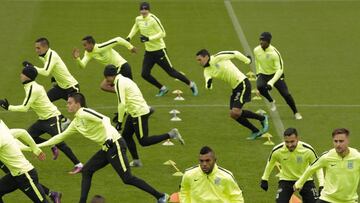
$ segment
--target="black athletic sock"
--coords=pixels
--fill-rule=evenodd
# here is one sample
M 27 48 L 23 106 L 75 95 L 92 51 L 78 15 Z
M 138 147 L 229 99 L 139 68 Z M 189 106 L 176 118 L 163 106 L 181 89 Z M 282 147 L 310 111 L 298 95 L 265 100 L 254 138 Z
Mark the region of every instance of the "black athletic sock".
M 285 99 L 287 103 L 290 107 L 294 114 L 298 112 L 296 107 L 295 102 L 292 96 L 293 95 L 288 94 L 290 95 L 288 95 L 285 97 L 283 98 Z
M 254 132 L 258 132 L 260 130 L 254 126 L 254 125 L 249 122 L 249 120 L 241 115 L 236 121 L 245 127 L 249 129 L 254 133 Z
M 139 159 L 139 156 L 137 151 L 136 144 L 134 140 L 132 135 L 128 136 L 124 134 L 124 138 L 126 142 L 127 146 L 128 149 L 131 155 L 132 159 Z
M 166 133 L 166 134 L 159 135 L 147 136 L 142 137 L 139 141 L 139 143 L 143 146 L 149 146 L 155 144 L 156 144 L 170 138 L 169 134 Z
M 265 117 L 261 115 L 248 110 L 242 110 L 242 116 L 246 118 L 256 119 L 257 120 L 262 121 L 266 118 Z

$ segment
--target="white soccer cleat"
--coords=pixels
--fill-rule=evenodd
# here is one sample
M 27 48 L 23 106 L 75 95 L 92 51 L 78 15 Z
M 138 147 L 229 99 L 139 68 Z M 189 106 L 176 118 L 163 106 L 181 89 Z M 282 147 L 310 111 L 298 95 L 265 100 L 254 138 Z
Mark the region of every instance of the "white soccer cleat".
M 270 102 L 270 110 L 272 111 L 276 111 L 276 109 L 277 109 L 275 104 L 275 100 L 272 101 L 274 102 Z
M 173 128 L 168 134 L 169 134 L 171 139 L 173 139 L 178 140 L 183 146 L 185 143 L 185 142 L 177 128 Z
M 142 166 L 142 162 L 138 159 L 135 159 L 129 163 L 130 167 L 141 167 Z
M 294 115 L 296 120 L 301 120 L 303 118 L 301 114 L 299 113 L 295 113 Z

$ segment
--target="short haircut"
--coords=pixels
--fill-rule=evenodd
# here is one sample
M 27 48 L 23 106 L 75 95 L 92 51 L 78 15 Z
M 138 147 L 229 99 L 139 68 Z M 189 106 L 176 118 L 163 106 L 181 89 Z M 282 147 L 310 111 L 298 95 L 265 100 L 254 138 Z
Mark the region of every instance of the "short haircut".
M 105 203 L 105 198 L 103 196 L 99 195 L 94 195 L 94 196 L 91 201 L 91 203 Z
M 296 136 L 298 136 L 297 130 L 294 128 L 288 128 L 284 131 L 283 136 L 291 136 L 293 134 Z
M 118 74 L 117 71 L 118 68 L 114 65 L 110 64 L 106 66 L 105 67 L 104 71 L 103 73 L 105 77 L 111 76 L 115 76 Z
M 334 129 L 332 133 L 332 137 L 333 137 L 338 134 L 346 134 L 344 135 L 348 136 L 350 135 L 350 131 L 348 129 L 344 128 L 336 128 L 338 129 Z
M 81 40 L 85 41 L 84 40 L 88 42 L 89 43 L 94 44 L 97 42 L 95 40 L 92 36 L 88 35 L 90 36 L 86 36 Z
M 47 38 L 43 37 L 39 38 L 34 42 L 39 43 L 41 43 L 42 46 L 45 45 L 49 47 L 50 44 Z
M 215 152 L 208 146 L 203 146 L 200 151 L 201 156 L 202 155 L 206 154 L 211 153 L 214 155 L 215 155 Z
M 210 52 L 209 54 L 208 50 L 204 49 L 202 49 L 196 53 L 196 56 L 200 56 L 199 55 L 203 57 L 208 56 L 210 56 Z
M 86 101 L 85 97 L 82 93 L 76 92 L 72 93 L 68 96 L 74 99 L 76 103 L 80 103 L 80 106 L 83 107 L 87 107 L 86 105 Z

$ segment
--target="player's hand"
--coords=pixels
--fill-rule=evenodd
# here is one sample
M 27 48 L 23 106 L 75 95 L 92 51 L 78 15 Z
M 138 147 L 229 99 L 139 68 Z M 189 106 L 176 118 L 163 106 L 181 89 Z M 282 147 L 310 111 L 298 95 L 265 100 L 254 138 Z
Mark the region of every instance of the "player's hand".
M 261 180 L 260 185 L 261 188 L 265 191 L 269 190 L 268 189 L 268 181 L 266 180 Z
M 320 197 L 321 191 L 322 191 L 324 187 L 323 186 L 319 186 L 318 193 Z
M 112 147 L 114 143 L 112 139 L 107 139 L 103 145 L 104 145 L 108 148 L 111 148 Z
M 22 64 L 24 67 L 33 67 L 33 63 L 32 65 L 31 63 L 27 61 L 23 61 Z
M 121 131 L 122 129 L 122 123 L 121 122 L 117 122 L 115 127 L 117 131 Z
M 140 41 L 143 43 L 149 41 L 149 37 L 147 37 L 143 35 L 140 36 Z
M 127 37 L 125 40 L 129 42 L 130 42 L 131 39 L 129 38 L 131 37 Z
M 269 84 L 267 84 L 266 87 L 267 90 L 272 90 L 272 86 Z
M 80 57 L 80 50 L 78 48 L 74 48 L 72 54 L 74 59 L 76 59 Z
M 46 158 L 46 154 L 43 152 L 41 152 L 37 157 L 40 161 L 44 161 Z
M 6 99 L 0 100 L 0 106 L 6 110 L 8 110 L 9 107 L 9 103 L 7 99 L 5 98 Z
M 132 47 L 134 48 L 130 49 L 130 52 L 133 53 L 137 53 L 137 48 L 136 47 Z
M 252 57 L 250 55 L 246 55 L 246 57 L 250 59 L 250 63 L 249 64 L 253 63 L 252 62 Z

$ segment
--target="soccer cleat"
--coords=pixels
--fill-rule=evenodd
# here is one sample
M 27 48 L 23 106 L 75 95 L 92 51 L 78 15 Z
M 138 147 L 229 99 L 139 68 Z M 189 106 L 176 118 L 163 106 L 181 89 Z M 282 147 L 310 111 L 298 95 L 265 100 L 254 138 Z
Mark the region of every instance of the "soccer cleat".
M 162 87 L 165 87 L 160 89 L 158 94 L 155 95 L 158 97 L 164 96 L 167 92 L 168 94 L 169 89 L 165 86 Z
M 51 147 L 52 155 L 53 153 L 53 158 L 51 159 L 56 160 L 58 158 L 59 154 L 59 149 L 55 146 L 53 147 Z
M 177 128 L 174 128 L 168 133 L 171 139 L 173 139 L 178 140 L 183 146 L 185 143 L 185 142 Z
M 275 100 L 272 101 L 274 102 L 270 102 L 270 110 L 272 111 L 276 111 L 276 109 L 277 109 L 275 104 Z
M 58 192 L 50 192 L 50 195 L 49 196 L 52 202 L 55 203 L 61 203 L 61 201 L 62 193 Z
M 66 130 L 69 125 L 70 125 L 71 121 L 70 119 L 64 117 L 64 118 L 61 119 L 61 124 L 60 125 L 62 132 Z
M 250 136 L 245 139 L 250 140 L 254 140 L 258 138 L 259 136 L 260 138 L 263 133 L 260 131 L 257 132 L 254 132 L 250 134 Z
M 198 94 L 198 90 L 197 86 L 195 82 L 191 82 L 190 87 L 191 90 L 194 96 L 197 96 Z
M 295 113 L 294 115 L 296 120 L 301 120 L 303 118 L 301 114 L 299 113 Z
M 262 134 L 267 132 L 269 130 L 269 126 L 268 115 L 264 115 L 265 118 L 262 122 L 261 120 L 261 124 L 263 128 L 261 132 L 262 132 Z
M 157 201 L 157 203 L 167 203 L 169 198 L 169 195 L 165 193 L 164 194 L 161 198 L 160 197 Z
M 69 172 L 68 173 L 72 175 L 76 174 L 81 172 L 83 167 L 83 164 L 79 163 L 80 164 L 75 165 L 73 169 Z
M 129 163 L 130 167 L 141 167 L 143 165 L 141 161 L 139 159 L 135 159 Z

